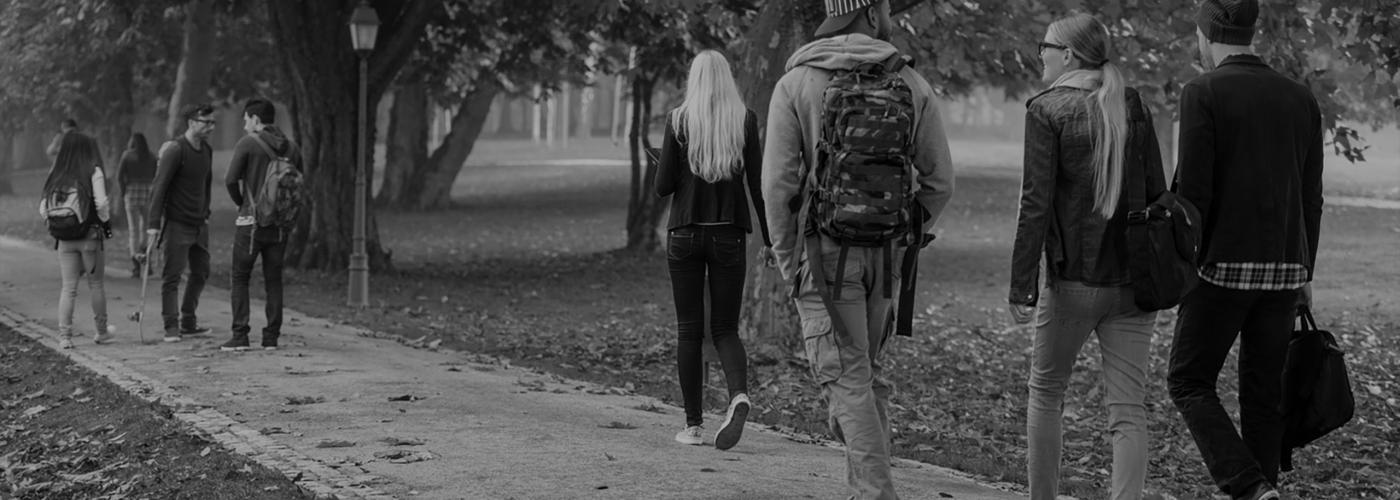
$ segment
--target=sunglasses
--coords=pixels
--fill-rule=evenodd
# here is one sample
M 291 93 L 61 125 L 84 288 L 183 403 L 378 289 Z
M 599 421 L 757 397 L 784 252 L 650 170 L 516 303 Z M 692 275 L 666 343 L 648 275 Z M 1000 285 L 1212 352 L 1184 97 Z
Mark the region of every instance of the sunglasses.
M 207 125 L 214 125 L 217 123 L 215 120 L 209 119 L 195 119 L 191 121 Z
M 1051 49 L 1066 50 L 1070 47 L 1063 45 L 1042 41 L 1038 43 L 1038 53 L 1042 55 L 1046 49 Z

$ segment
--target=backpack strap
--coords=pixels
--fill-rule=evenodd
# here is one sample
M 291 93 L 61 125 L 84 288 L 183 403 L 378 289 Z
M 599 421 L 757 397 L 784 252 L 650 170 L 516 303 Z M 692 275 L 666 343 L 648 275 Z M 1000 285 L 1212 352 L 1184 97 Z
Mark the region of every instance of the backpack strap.
M 886 72 L 897 73 L 910 63 L 910 58 L 898 52 L 880 63 Z
M 923 234 L 924 212 L 922 207 L 916 200 L 911 215 L 911 231 L 909 235 L 909 242 L 905 249 L 902 261 L 902 279 L 900 285 L 900 291 L 896 308 L 895 334 L 901 336 L 912 336 L 912 318 L 913 314 L 918 265 L 918 256 L 923 246 L 932 241 L 932 235 Z
M 250 133 L 249 135 L 263 150 L 268 156 L 274 160 L 277 160 L 283 158 L 281 156 L 276 154 L 264 140 L 256 133 Z

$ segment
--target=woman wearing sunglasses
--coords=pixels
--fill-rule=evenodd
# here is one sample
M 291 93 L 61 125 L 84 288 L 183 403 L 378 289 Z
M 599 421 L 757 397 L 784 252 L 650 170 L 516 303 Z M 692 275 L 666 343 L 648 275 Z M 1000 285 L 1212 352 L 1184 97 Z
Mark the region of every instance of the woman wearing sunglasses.
M 1053 500 L 1057 495 L 1062 446 L 1063 397 L 1078 353 L 1090 333 L 1098 334 L 1113 452 L 1110 499 L 1141 499 L 1146 472 L 1148 443 L 1145 401 L 1149 350 L 1155 315 L 1135 307 L 1128 270 L 1126 169 L 1142 170 L 1149 194 L 1163 191 L 1165 182 L 1151 117 L 1135 90 L 1125 87 L 1123 76 L 1110 57 L 1108 29 L 1094 17 L 1077 14 L 1051 23 L 1039 48 L 1044 80 L 1050 87 L 1029 101 L 1026 120 L 1023 186 L 1013 255 L 1009 303 L 1016 322 L 1036 321 L 1027 413 L 1029 485 L 1032 499 Z M 1038 288 L 1042 255 L 1047 275 L 1043 291 Z

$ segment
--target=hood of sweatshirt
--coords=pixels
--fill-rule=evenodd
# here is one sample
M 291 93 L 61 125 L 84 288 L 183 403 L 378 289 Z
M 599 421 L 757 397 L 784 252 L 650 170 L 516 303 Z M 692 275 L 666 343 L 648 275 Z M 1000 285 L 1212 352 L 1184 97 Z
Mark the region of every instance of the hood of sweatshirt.
M 863 63 L 882 62 L 899 52 L 890 42 L 876 39 L 864 34 L 849 34 L 815 40 L 799 48 L 788 60 L 785 66 L 785 72 L 802 65 L 828 70 L 846 70 Z
M 261 131 L 257 132 L 259 138 L 263 140 L 278 156 L 287 156 L 291 151 L 291 142 L 281 130 L 274 125 L 269 125 L 264 127 Z

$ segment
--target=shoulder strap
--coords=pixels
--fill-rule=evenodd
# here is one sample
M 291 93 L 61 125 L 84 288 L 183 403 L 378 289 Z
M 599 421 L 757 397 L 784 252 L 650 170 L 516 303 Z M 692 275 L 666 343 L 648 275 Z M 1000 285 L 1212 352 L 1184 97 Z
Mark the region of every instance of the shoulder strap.
M 1142 157 L 1144 148 L 1137 148 L 1137 164 L 1135 168 L 1126 168 L 1128 200 L 1129 217 L 1132 218 L 1133 214 L 1144 210 L 1146 206 L 1146 188 L 1145 171 L 1147 163 L 1145 158 Z M 1157 140 L 1154 136 L 1151 140 Z
M 903 54 L 896 52 L 895 54 L 885 60 L 881 64 L 887 72 L 896 73 L 903 69 L 908 64 L 909 60 Z
M 274 160 L 277 160 L 283 158 L 281 156 L 276 154 L 264 140 L 256 133 L 248 134 L 263 150 L 268 156 Z

